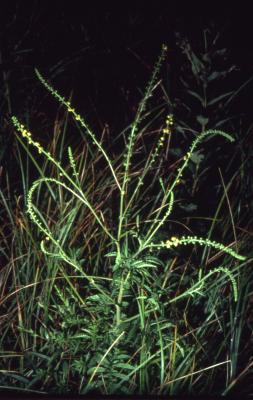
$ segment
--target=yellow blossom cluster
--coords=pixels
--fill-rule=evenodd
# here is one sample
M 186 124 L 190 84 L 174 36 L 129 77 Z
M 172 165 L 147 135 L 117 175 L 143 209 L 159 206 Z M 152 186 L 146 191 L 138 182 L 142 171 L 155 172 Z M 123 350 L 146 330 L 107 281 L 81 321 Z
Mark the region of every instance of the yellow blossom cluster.
M 150 166 L 154 163 L 159 153 L 159 151 L 162 147 L 164 145 L 165 139 L 165 135 L 171 133 L 171 128 L 173 124 L 173 116 L 172 114 L 168 114 L 166 118 L 166 126 L 163 130 L 162 128 L 162 134 L 158 141 L 158 142 L 155 149 L 153 153 L 152 153 Z
M 172 131 L 172 127 L 174 122 L 173 115 L 174 114 L 169 114 L 168 116 L 167 114 L 166 121 L 166 126 L 163 130 L 163 133 L 168 134 L 170 134 Z
M 27 130 L 23 124 L 22 125 L 14 115 L 12 118 L 12 121 L 14 125 L 21 134 L 23 137 L 27 139 L 29 144 L 31 144 L 35 147 L 36 147 L 39 153 L 42 153 L 44 150 L 42 146 L 41 146 L 39 142 L 35 142 L 32 138 L 32 136 L 31 132 Z
M 171 239 L 166 241 L 165 244 L 167 248 L 170 248 L 172 246 L 176 247 L 180 244 L 180 240 L 176 237 L 172 236 L 174 237 L 171 237 Z
M 187 152 L 183 159 L 185 161 L 186 161 L 191 157 L 191 153 L 189 152 Z

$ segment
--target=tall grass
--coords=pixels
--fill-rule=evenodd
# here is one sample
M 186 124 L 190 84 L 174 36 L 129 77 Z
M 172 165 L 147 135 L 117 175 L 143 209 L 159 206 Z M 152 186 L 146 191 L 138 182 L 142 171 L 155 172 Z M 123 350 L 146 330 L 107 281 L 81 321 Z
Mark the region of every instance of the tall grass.
M 164 113 L 164 107 L 154 110 L 148 105 L 159 86 L 158 75 L 168 49 L 164 46 L 138 108 L 134 121 L 115 141 L 124 136 L 126 147 L 114 157 L 73 106 L 36 70 L 37 78 L 66 110 L 64 127 L 67 131 L 70 116 L 79 126 L 83 140 L 82 151 L 65 145 L 59 131 L 55 133 L 48 149 L 36 140 L 30 130 L 15 115 L 11 118 L 16 131 L 17 150 L 24 196 L 8 200 L 9 183 L 6 179 L 6 189 L 0 191 L 5 222 L 1 230 L 2 256 L 5 261 L 1 302 L 4 311 L 3 316 L 1 346 L 1 387 L 31 391 L 57 393 L 74 392 L 78 393 L 123 394 L 148 393 L 152 394 L 207 393 L 217 385 L 217 393 L 229 391 L 235 379 L 238 360 L 237 355 L 243 321 L 242 316 L 250 286 L 246 283 L 247 259 L 239 250 L 242 245 L 236 233 L 236 224 L 232 217 L 226 221 L 227 229 L 236 235 L 235 239 L 224 237 L 224 245 L 213 239 L 213 229 L 218 217 L 220 204 L 206 238 L 188 234 L 188 227 L 184 226 L 185 234 L 177 234 L 177 223 L 169 219 L 177 203 L 177 194 L 185 172 L 198 154 L 198 147 L 201 142 L 216 136 L 233 143 L 233 136 L 221 130 L 215 129 L 202 130 L 193 139 L 191 144 L 170 174 L 163 174 L 160 160 L 168 143 L 173 142 L 173 112 L 165 116 L 163 125 L 157 130 L 151 130 Z M 187 248 L 195 245 L 209 254 L 209 263 L 198 260 L 194 266 Z M 26 168 L 29 158 L 40 177 L 31 183 Z M 227 193 L 227 184 L 220 205 L 226 198 L 231 209 Z M 9 234 L 13 244 L 7 245 L 5 239 Z M 218 386 L 217 370 L 222 377 L 222 381 Z M 209 267 L 217 257 L 220 261 Z M 26 209 L 19 203 L 23 200 Z

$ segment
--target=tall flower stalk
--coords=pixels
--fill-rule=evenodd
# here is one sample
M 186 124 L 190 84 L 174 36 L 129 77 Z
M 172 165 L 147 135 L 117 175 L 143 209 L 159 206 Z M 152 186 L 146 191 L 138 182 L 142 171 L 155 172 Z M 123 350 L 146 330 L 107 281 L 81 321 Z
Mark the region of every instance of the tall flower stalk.
M 233 143 L 233 137 L 224 131 L 211 129 L 201 132 L 192 143 L 188 151 L 183 158 L 183 163 L 178 169 L 172 183 L 163 184 L 163 197 L 148 230 L 137 236 L 139 241 L 131 255 L 129 247 L 129 237 L 132 231 L 127 228 L 133 207 L 138 200 L 138 194 L 144 182 L 144 178 L 157 159 L 167 136 L 171 134 L 173 123 L 173 115 L 169 114 L 166 118 L 166 123 L 153 154 L 146 163 L 143 170 L 139 174 L 138 178 L 134 182 L 131 173 L 131 164 L 135 146 L 141 123 L 144 119 L 147 102 L 157 85 L 158 75 L 161 65 L 165 58 L 167 47 L 163 46 L 162 51 L 154 70 L 142 100 L 139 105 L 136 116 L 130 130 L 126 149 L 120 171 L 116 170 L 112 161 L 107 154 L 105 150 L 85 121 L 69 102 L 54 89 L 46 80 L 39 71 L 35 70 L 37 76 L 46 89 L 64 106 L 90 138 L 93 144 L 104 158 L 111 172 L 114 183 L 118 192 L 118 220 L 116 234 L 111 231 L 102 214 L 98 213 L 87 195 L 83 191 L 75 161 L 70 146 L 68 150 L 68 155 L 72 171 L 71 177 L 57 160 L 37 142 L 33 140 L 31 132 L 13 115 L 12 120 L 15 127 L 28 142 L 28 144 L 33 146 L 59 170 L 59 179 L 44 177 L 35 181 L 28 192 L 27 203 L 29 217 L 38 228 L 44 236 L 41 242 L 41 249 L 48 256 L 61 258 L 84 275 L 95 288 L 107 299 L 110 304 L 114 304 L 116 308 L 116 326 L 119 327 L 122 321 L 122 313 L 125 291 L 134 275 L 132 271 L 134 263 L 143 262 L 146 267 L 149 263 L 143 261 L 145 256 L 150 249 L 159 249 L 164 248 L 169 249 L 182 245 L 190 244 L 210 247 L 220 250 L 241 261 L 245 260 L 244 256 L 238 254 L 230 247 L 208 239 L 186 236 L 179 238 L 175 236 L 159 243 L 154 242 L 155 237 L 167 220 L 173 210 L 176 186 L 180 181 L 185 170 L 196 148 L 204 139 L 219 135 Z M 98 225 L 110 241 L 115 250 L 109 255 L 114 258 L 113 265 L 113 280 L 116 284 L 116 290 L 110 295 L 94 282 L 94 279 L 88 276 L 80 265 L 68 255 L 57 238 L 53 234 L 45 223 L 41 221 L 33 203 L 33 195 L 35 191 L 43 183 L 56 185 L 64 189 L 81 202 L 90 212 Z M 209 274 L 205 277 L 200 276 L 198 282 L 183 295 L 176 297 L 173 301 L 188 295 L 197 294 L 206 280 L 213 274 Z M 213 272 L 224 273 L 230 280 L 233 287 L 235 301 L 236 299 L 236 285 L 234 277 L 227 269 L 221 268 Z M 45 243 L 50 243 L 54 246 L 54 251 L 47 249 Z M 141 225 L 140 213 L 138 213 L 138 225 Z M 130 185 L 133 190 L 129 191 Z

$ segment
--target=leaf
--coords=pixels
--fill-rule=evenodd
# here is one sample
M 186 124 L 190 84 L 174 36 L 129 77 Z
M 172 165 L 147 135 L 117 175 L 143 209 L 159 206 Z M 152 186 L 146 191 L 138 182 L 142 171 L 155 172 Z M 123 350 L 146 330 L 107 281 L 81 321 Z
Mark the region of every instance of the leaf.
M 96 294 L 97 295 L 92 295 L 87 297 L 87 300 L 97 301 L 101 301 L 100 296 Z
M 191 63 L 191 64 L 192 71 L 194 75 L 198 80 L 200 72 L 200 71 L 204 69 L 204 65 L 198 57 L 192 52 L 191 53 L 191 59 L 188 55 L 188 58 Z
M 225 48 L 216 50 L 215 51 L 213 54 L 214 56 L 218 55 L 216 56 L 222 56 L 226 55 L 227 51 L 227 50 L 228 49 Z
M 117 253 L 115 252 L 108 252 L 110 253 L 106 253 L 105 256 L 106 257 L 116 257 Z
M 118 363 L 117 363 L 115 367 L 117 368 L 124 369 L 133 370 L 137 367 L 126 363 L 122 363 L 120 362 Z
M 212 74 L 208 76 L 207 79 L 209 82 L 210 82 L 218 78 L 219 77 L 223 76 L 223 73 L 221 72 L 215 71 L 211 73 Z
M 115 377 L 121 379 L 123 381 L 127 379 L 127 376 L 123 374 L 119 373 L 115 371 L 113 371 L 113 377 Z
M 215 104 L 224 98 L 234 93 L 234 91 L 231 91 L 229 92 L 219 96 L 207 103 L 207 106 L 210 106 Z
M 129 359 L 129 356 L 127 354 L 121 353 L 122 354 L 117 354 L 117 359 L 122 359 L 120 360 Z
M 196 151 L 191 154 L 190 160 L 197 165 L 199 165 L 202 160 L 204 159 L 204 155 L 202 154 L 201 154 L 200 150 Z
M 24 383 L 26 386 L 29 382 L 30 381 L 26 378 L 15 373 L 8 373 L 7 371 L 6 375 L 15 379 L 20 382 Z
M 106 368 L 103 366 L 99 366 L 97 369 L 97 366 L 96 366 L 89 368 L 87 371 L 87 375 L 92 375 L 95 370 L 96 370 L 97 375 L 99 373 L 104 373 L 106 372 Z
M 77 335 L 69 336 L 68 338 L 69 340 L 74 339 L 90 339 L 90 336 L 86 334 L 75 334 Z
M 187 90 L 188 93 L 191 94 L 191 95 L 199 100 L 202 106 L 204 103 L 204 99 L 197 93 L 191 90 Z
M 197 209 L 197 205 L 196 205 L 192 203 L 187 204 L 189 205 L 186 205 L 182 206 L 184 205 L 179 205 L 181 209 L 186 210 L 184 211 L 190 212 L 195 211 Z
M 30 351 L 28 352 L 27 352 L 26 356 L 29 357 L 29 355 L 32 356 L 38 356 L 36 357 L 41 358 L 47 361 L 50 361 L 51 359 L 52 358 L 44 354 L 39 353 L 35 351 Z
M 196 119 L 199 123 L 201 126 L 205 125 L 209 122 L 209 118 L 205 118 L 204 116 L 200 115 L 199 114 L 196 118 Z
M 160 326 L 160 330 L 168 328 L 175 328 L 175 325 L 174 324 L 170 322 L 168 322 L 164 323 L 164 324 Z M 163 321 L 159 321 L 160 323 Z
M 218 126 L 219 127 L 226 122 L 233 119 L 234 118 L 236 117 L 229 117 L 227 118 L 223 119 L 225 120 L 221 120 L 217 122 L 216 121 L 215 128 L 215 130 Z

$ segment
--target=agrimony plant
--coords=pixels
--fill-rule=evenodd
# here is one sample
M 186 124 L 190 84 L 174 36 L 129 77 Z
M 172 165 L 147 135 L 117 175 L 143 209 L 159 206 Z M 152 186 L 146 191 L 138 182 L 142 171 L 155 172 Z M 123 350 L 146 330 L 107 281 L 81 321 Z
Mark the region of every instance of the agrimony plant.
M 144 161 L 144 167 L 133 175 L 131 167 L 136 145 L 145 128 L 141 127 L 147 117 L 146 108 L 148 100 L 152 95 L 158 84 L 158 73 L 165 56 L 167 48 L 163 46 L 162 52 L 155 67 L 150 81 L 138 108 L 135 120 L 130 128 L 126 150 L 121 160 L 120 168 L 116 168 L 115 163 L 109 156 L 84 119 L 74 108 L 71 103 L 58 93 L 45 79 L 38 70 L 35 71 L 38 78 L 50 93 L 63 105 L 88 136 L 99 153 L 104 159 L 111 173 L 114 186 L 118 193 L 118 218 L 116 222 L 116 230 L 110 229 L 102 212 L 99 213 L 82 187 L 76 162 L 71 147 L 67 148 L 72 174 L 67 173 L 60 162 L 39 143 L 34 140 L 30 131 L 20 122 L 16 116 L 11 117 L 13 124 L 23 138 L 51 163 L 55 166 L 59 173 L 59 179 L 46 177 L 40 178 L 33 183 L 28 193 L 27 200 L 27 211 L 32 222 L 36 224 L 43 237 L 40 244 L 44 254 L 64 261 L 86 279 L 92 289 L 96 290 L 98 295 L 90 294 L 89 299 L 92 305 L 95 301 L 97 307 L 115 307 L 115 313 L 113 323 L 114 332 L 110 337 L 110 344 L 97 365 L 90 370 L 90 377 L 87 385 L 80 383 L 79 392 L 87 392 L 91 386 L 96 374 L 101 370 L 102 366 L 118 348 L 120 341 L 124 340 L 127 323 L 135 317 L 129 317 L 130 304 L 129 299 L 134 292 L 137 296 L 139 312 L 144 321 L 147 314 L 160 308 L 159 297 L 148 301 L 148 309 L 144 301 L 148 296 L 148 286 L 152 280 L 152 270 L 156 269 L 159 264 L 159 257 L 152 256 L 151 252 L 190 244 L 210 247 L 224 252 L 238 260 L 242 261 L 246 258 L 229 247 L 211 240 L 194 236 L 173 236 L 165 241 L 156 242 L 156 236 L 173 211 L 176 189 L 189 162 L 200 142 L 218 134 L 233 143 L 232 136 L 220 130 L 205 130 L 198 135 L 183 158 L 182 164 L 177 170 L 173 180 L 162 181 L 162 197 L 158 206 L 152 214 L 152 218 L 148 225 L 143 218 L 141 212 L 138 208 L 138 202 L 141 197 L 141 188 L 145 186 L 145 178 L 158 159 L 167 137 L 171 134 L 173 126 L 173 115 L 169 114 L 166 118 L 163 130 L 152 155 Z M 96 277 L 88 274 L 80 263 L 67 252 L 46 221 L 41 216 L 33 201 L 35 192 L 42 183 L 53 185 L 62 188 L 88 208 L 96 223 L 110 243 L 111 251 L 103 254 L 104 259 L 109 257 L 112 268 L 112 279 L 110 288 L 97 283 Z M 170 298 L 169 303 L 173 303 L 185 297 L 201 295 L 207 280 L 215 274 L 223 274 L 231 283 L 235 300 L 237 300 L 237 287 L 234 275 L 227 268 L 221 267 L 209 272 L 204 277 L 201 269 L 196 283 L 183 293 Z M 73 285 L 68 275 L 62 266 L 61 270 L 66 281 L 82 305 L 87 308 L 87 303 Z M 147 384 L 143 375 L 143 387 Z M 145 356 L 141 352 L 141 360 Z M 145 325 L 143 321 L 143 330 Z M 154 306 L 153 310 L 150 305 Z

